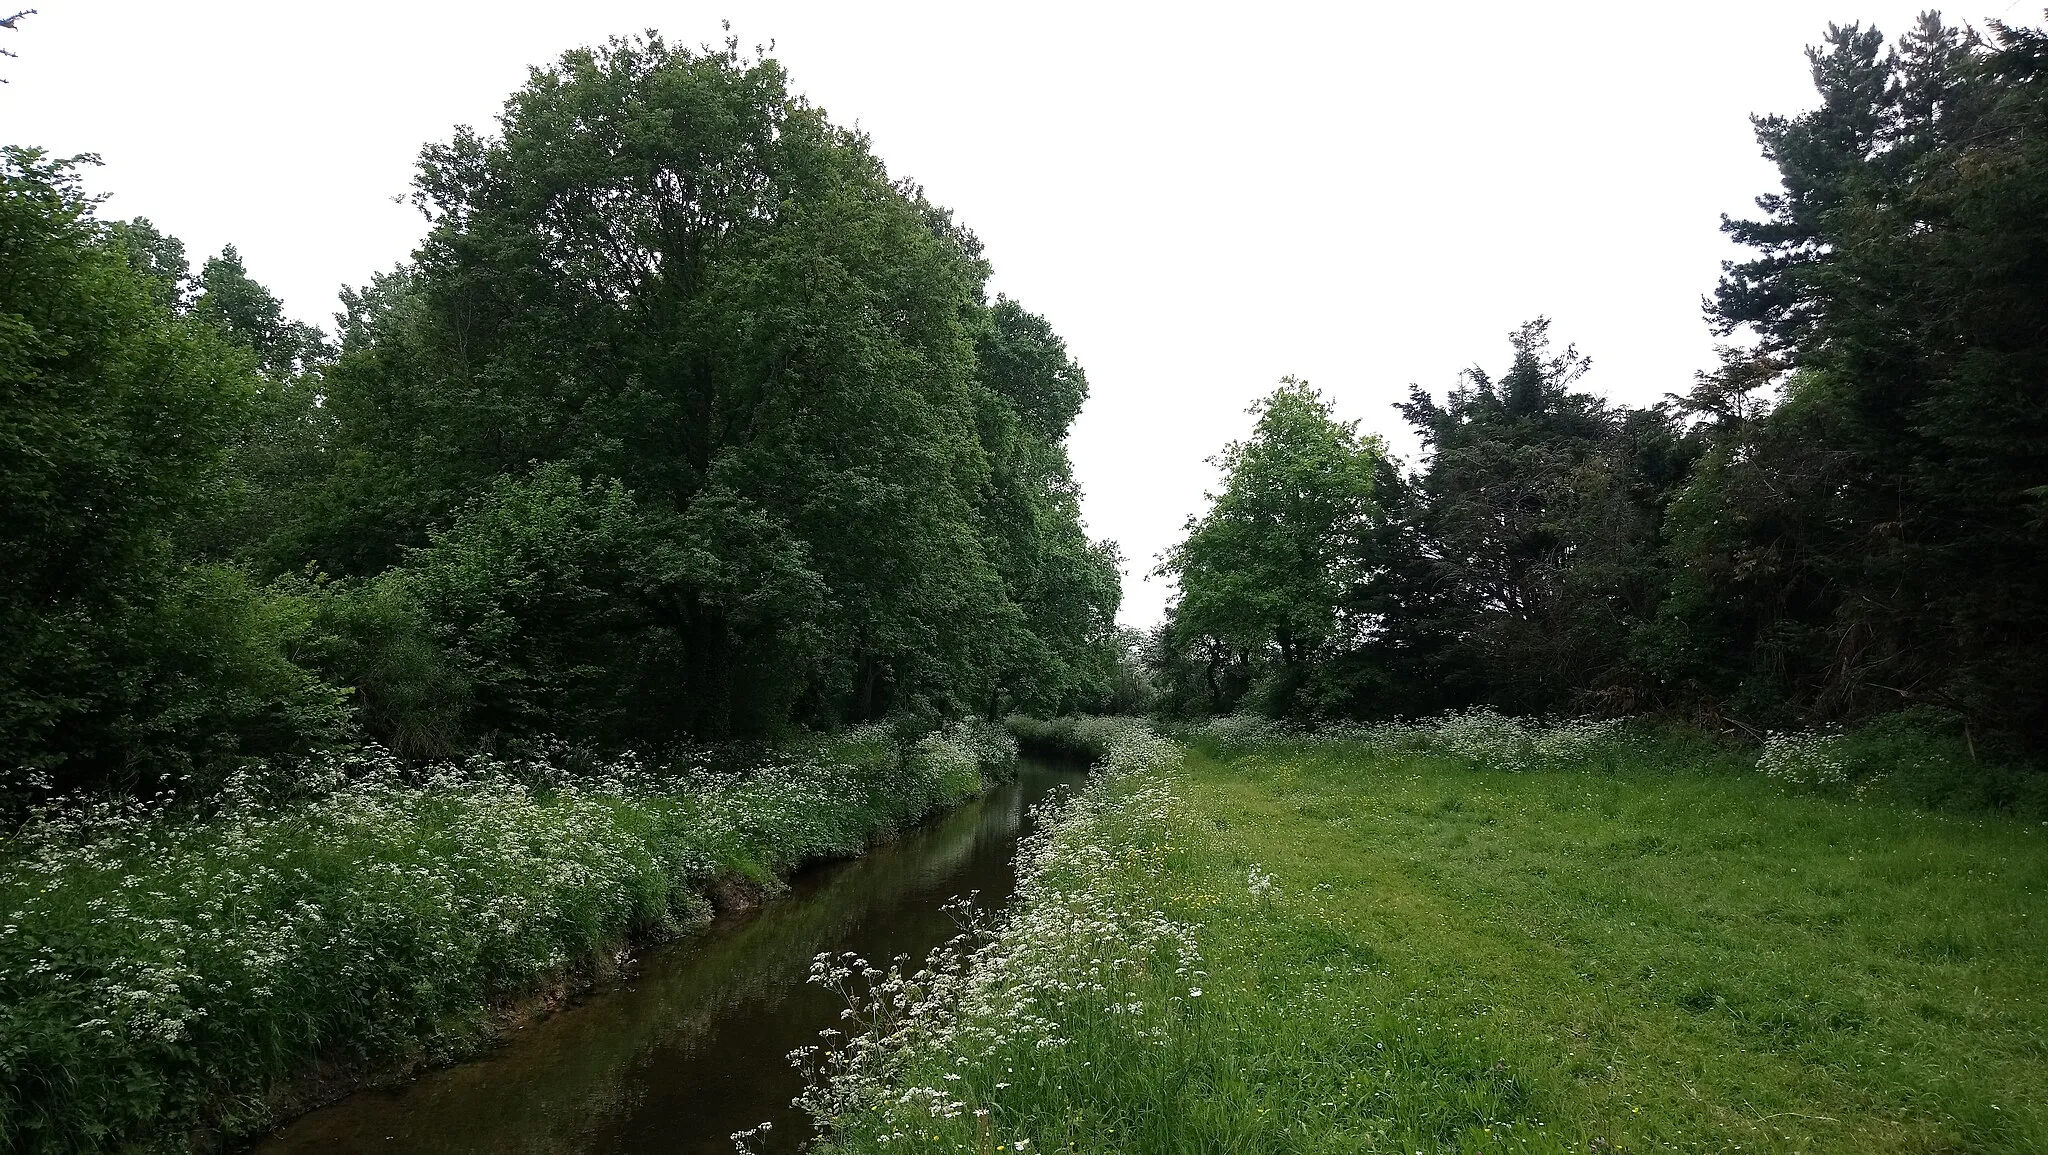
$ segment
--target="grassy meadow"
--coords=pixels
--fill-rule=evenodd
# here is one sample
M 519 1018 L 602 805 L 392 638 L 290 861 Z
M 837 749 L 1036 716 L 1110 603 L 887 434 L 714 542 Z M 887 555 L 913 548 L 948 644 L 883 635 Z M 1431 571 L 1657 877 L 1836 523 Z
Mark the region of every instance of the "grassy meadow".
M 1107 984 L 1087 967 L 1119 934 L 1098 932 L 1078 963 L 1009 982 L 1010 1006 L 986 997 L 922 1033 L 899 1025 L 895 1066 L 870 1058 L 865 1098 L 842 1077 L 838 1140 L 843 1150 L 1186 1152 L 1643 1151 L 2024 1152 L 2048 1150 L 2048 960 L 2037 925 L 2048 918 L 2048 827 L 2033 819 L 1930 812 L 1886 802 L 1795 793 L 1747 759 L 1707 743 L 1631 738 L 1606 729 L 1491 752 L 1448 725 L 1432 740 L 1307 740 L 1193 734 L 1144 774 L 1110 775 L 1092 789 L 1097 812 L 1134 798 L 1155 818 L 1090 818 L 1116 834 L 1066 851 L 1065 897 L 1093 893 L 1110 926 L 1165 919 L 1186 937 L 1172 972 L 1135 936 Z M 1018 954 L 1034 918 L 1028 898 L 981 950 L 1000 960 Z

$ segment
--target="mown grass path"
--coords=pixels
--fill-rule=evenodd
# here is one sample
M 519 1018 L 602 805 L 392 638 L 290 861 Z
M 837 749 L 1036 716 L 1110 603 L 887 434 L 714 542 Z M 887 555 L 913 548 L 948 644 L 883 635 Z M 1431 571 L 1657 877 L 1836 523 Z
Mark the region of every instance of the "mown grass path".
M 1177 1149 L 1338 1151 L 1444 1149 L 1918 1152 L 2048 1151 L 2048 826 L 1789 796 L 1759 776 L 1674 769 L 1651 756 L 1566 772 L 1498 773 L 1444 758 L 1381 754 L 1340 744 L 1228 747 L 1197 741 L 1180 787 L 1200 848 L 1163 879 L 1179 915 L 1195 922 L 1212 977 L 1206 1069 L 1224 1060 L 1236 1073 L 1194 1072 L 1183 1102 L 1208 1102 L 1215 1126 L 1186 1116 Z M 1254 894 L 1253 868 L 1275 876 L 1274 891 Z

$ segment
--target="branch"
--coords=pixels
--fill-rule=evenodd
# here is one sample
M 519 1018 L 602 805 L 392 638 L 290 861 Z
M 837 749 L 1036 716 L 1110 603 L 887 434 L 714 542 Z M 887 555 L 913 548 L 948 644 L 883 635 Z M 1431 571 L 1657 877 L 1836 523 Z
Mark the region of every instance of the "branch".
M 0 20 L 0 29 L 12 31 L 18 30 L 17 22 L 26 16 L 36 14 L 36 10 L 32 9 L 18 11 L 11 16 Z M 14 58 L 17 54 L 5 49 L 0 49 L 0 57 Z M 0 84 L 8 83 L 6 78 L 0 76 Z

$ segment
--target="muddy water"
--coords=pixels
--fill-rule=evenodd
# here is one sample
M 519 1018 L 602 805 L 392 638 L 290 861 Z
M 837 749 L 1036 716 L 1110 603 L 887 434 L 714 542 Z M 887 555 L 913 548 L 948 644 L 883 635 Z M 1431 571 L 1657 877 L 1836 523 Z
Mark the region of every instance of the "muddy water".
M 756 1151 L 795 1151 L 810 1134 L 806 1119 L 789 1105 L 802 1083 L 785 1056 L 839 1021 L 837 1000 L 804 982 L 815 952 L 851 950 L 878 961 L 904 952 L 918 958 L 957 930 L 940 906 L 948 897 L 979 889 L 985 901 L 1003 901 L 1013 888 L 1012 857 L 1028 808 L 1054 789 L 1081 781 L 1079 773 L 1025 760 L 1017 781 L 862 858 L 800 874 L 790 893 L 757 912 L 718 920 L 704 934 L 648 952 L 625 982 L 524 1029 L 483 1059 L 435 1072 L 398 1087 L 361 1092 L 285 1126 L 254 1148 L 262 1155 L 374 1153 L 526 1153 L 732 1153 L 731 1133 L 770 1120 L 776 1125 L 753 1144 Z

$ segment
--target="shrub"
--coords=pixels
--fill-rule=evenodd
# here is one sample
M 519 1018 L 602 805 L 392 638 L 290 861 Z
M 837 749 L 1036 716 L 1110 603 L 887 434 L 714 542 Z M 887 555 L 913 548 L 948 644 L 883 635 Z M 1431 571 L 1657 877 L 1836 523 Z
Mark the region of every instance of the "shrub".
M 434 638 L 426 612 L 412 593 L 402 570 L 368 582 L 354 583 L 287 578 L 280 584 L 297 583 L 315 608 L 311 632 L 298 648 L 299 659 L 322 672 L 330 681 L 349 688 L 357 721 L 366 735 L 403 759 L 424 761 L 453 757 L 464 750 L 464 722 L 472 701 L 472 685 L 445 647 Z
M 1304 733 L 1303 728 L 1284 721 L 1249 712 L 1217 716 L 1207 720 L 1194 730 L 1203 737 L 1233 745 L 1247 745 L 1289 740 Z
M 1759 771 L 1788 785 L 1824 788 L 1849 785 L 1850 781 L 1849 767 L 1842 755 L 1843 740 L 1839 730 L 1832 728 L 1824 731 L 1801 733 L 1772 732 L 1766 735 L 1757 763 Z
M 927 735 L 912 746 L 907 756 L 911 769 L 935 791 L 969 793 L 980 783 L 981 765 L 972 749 L 951 734 L 941 731 Z
M 946 738 L 966 751 L 983 770 L 1000 771 L 1014 766 L 1020 752 L 1017 738 L 1002 724 L 977 717 L 969 717 L 952 723 L 945 730 Z
M 1882 796 L 1917 806 L 2048 814 L 2048 774 L 1993 751 L 1978 751 L 1959 715 L 1938 709 L 1919 707 L 1882 716 L 1853 727 L 1836 725 L 1805 732 L 1767 734 L 1755 769 L 1794 790 L 1859 797 Z
M 231 566 L 199 565 L 169 573 L 145 600 L 111 609 L 98 619 L 64 624 L 72 659 L 15 701 L 35 701 L 50 729 L 25 724 L 0 741 L 0 821 L 12 825 L 38 802 L 74 790 L 205 793 L 236 772 L 268 758 L 297 757 L 348 741 L 356 734 L 345 691 L 293 659 L 319 632 L 317 606 L 290 588 L 257 586 Z

